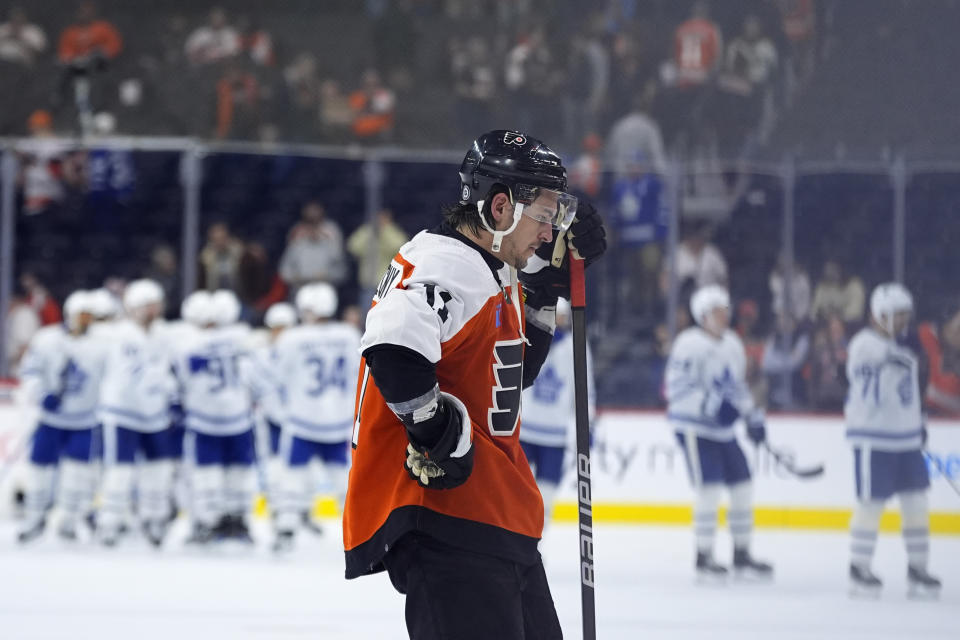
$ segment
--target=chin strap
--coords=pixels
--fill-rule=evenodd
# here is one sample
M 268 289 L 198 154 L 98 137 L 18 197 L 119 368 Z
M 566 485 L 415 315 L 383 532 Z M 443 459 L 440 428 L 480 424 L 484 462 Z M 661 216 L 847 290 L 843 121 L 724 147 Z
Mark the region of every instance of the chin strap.
M 520 221 L 524 205 L 523 203 L 514 203 L 512 193 L 509 193 L 510 200 L 514 207 L 513 219 L 510 227 L 504 230 L 496 230 L 490 227 L 486 219 L 482 214 L 482 212 L 485 200 L 477 200 L 477 207 L 483 227 L 493 235 L 493 240 L 491 250 L 495 253 L 499 252 L 501 247 L 503 237 L 514 231 Z

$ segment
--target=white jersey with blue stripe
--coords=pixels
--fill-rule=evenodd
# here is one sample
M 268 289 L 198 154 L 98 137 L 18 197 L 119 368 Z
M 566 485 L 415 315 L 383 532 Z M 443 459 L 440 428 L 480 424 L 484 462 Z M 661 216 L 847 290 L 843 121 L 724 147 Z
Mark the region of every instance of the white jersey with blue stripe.
M 865 328 L 858 332 L 850 342 L 846 369 L 849 385 L 844 411 L 847 439 L 856 446 L 868 446 L 874 449 L 889 451 L 907 451 L 921 448 L 923 419 L 919 386 L 919 362 L 913 352 L 872 328 Z
M 712 413 L 723 399 L 735 406 L 743 417 L 754 410 L 754 404 L 745 380 L 746 358 L 743 344 L 735 332 L 728 330 L 719 339 L 699 327 L 690 327 L 678 335 L 671 349 L 666 368 L 665 390 L 668 403 L 667 416 L 672 427 L 679 432 L 692 432 L 701 437 L 718 441 L 730 441 L 735 438 L 734 425 L 720 426 Z
M 338 322 L 328 322 L 319 324 L 303 324 L 286 330 L 277 341 L 278 368 L 285 407 L 283 429 L 298 437 L 318 442 L 340 442 L 349 440 L 352 434 L 356 388 L 356 375 L 360 362 L 360 332 L 349 324 Z
M 177 354 L 174 365 L 187 428 L 208 435 L 233 435 L 241 433 L 252 427 L 252 394 L 250 382 L 250 359 L 242 335 L 232 327 L 201 330 L 186 339 Z
M 104 377 L 101 385 L 99 414 L 104 423 L 108 422 L 141 432 L 158 432 L 170 425 L 169 405 L 176 391 L 176 382 L 172 374 L 170 357 L 164 341 L 160 339 L 152 329 L 149 333 L 132 320 L 122 320 L 111 324 L 109 332 L 98 332 L 98 339 L 103 343 L 105 354 Z
M 43 327 L 33 337 L 21 365 L 21 381 L 31 401 L 40 403 L 45 396 L 59 396 L 59 406 L 55 409 L 40 408 L 39 423 L 64 429 L 88 429 L 98 425 L 97 406 L 103 363 L 102 354 L 98 342 L 89 335 L 73 336 L 61 325 Z
M 571 442 L 575 427 L 575 396 L 572 334 L 558 330 L 553 340 L 547 357 L 533 385 L 522 392 L 522 419 L 519 435 L 520 442 L 544 446 L 564 447 Z M 594 412 L 594 390 L 591 355 L 588 348 L 587 361 L 589 414 L 592 422 Z

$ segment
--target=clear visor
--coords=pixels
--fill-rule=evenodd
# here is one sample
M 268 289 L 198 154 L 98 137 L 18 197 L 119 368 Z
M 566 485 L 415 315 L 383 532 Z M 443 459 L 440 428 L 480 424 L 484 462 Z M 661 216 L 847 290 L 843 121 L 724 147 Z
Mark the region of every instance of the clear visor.
M 567 231 L 572 223 L 576 213 L 578 202 L 577 198 L 567 193 L 546 188 L 527 185 L 517 185 L 514 194 L 516 202 L 524 204 L 522 214 L 541 222 L 550 223 L 553 228 L 563 232 Z

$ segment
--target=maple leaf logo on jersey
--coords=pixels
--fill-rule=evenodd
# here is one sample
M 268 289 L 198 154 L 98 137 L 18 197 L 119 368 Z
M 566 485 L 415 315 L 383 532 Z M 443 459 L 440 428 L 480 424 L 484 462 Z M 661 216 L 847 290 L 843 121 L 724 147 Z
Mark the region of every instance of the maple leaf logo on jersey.
M 494 348 L 495 362 L 492 366 L 496 385 L 492 390 L 493 407 L 488 410 L 488 426 L 492 435 L 499 436 L 511 436 L 516 429 L 519 418 L 522 387 L 523 353 L 523 339 L 496 341 Z
M 524 135 L 518 133 L 512 132 L 506 132 L 502 141 L 506 144 L 515 144 L 519 146 L 522 146 L 526 144 L 526 139 Z

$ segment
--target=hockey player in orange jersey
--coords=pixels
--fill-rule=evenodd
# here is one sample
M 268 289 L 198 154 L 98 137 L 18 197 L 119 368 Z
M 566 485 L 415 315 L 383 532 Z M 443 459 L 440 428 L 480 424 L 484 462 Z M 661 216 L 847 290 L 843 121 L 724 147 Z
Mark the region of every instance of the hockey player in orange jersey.
M 547 354 L 554 329 L 556 298 L 569 296 L 567 262 L 558 268 L 548 263 L 555 242 L 566 242 L 589 263 L 601 255 L 606 246 L 602 224 L 594 208 L 566 193 L 566 172 L 558 156 L 541 142 L 518 132 L 500 130 L 481 135 L 472 145 L 461 166 L 460 205 L 445 210 L 442 224 L 419 234 L 401 248 L 378 287 L 362 341 L 352 464 L 344 512 L 344 538 L 347 579 L 386 570 L 395 588 L 406 595 L 406 623 L 411 638 L 496 638 L 500 640 L 562 637 L 537 546 L 543 527 L 543 503 L 519 442 L 521 390 L 532 383 Z

